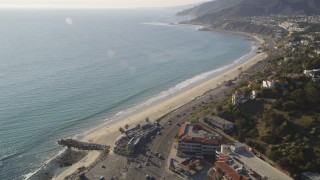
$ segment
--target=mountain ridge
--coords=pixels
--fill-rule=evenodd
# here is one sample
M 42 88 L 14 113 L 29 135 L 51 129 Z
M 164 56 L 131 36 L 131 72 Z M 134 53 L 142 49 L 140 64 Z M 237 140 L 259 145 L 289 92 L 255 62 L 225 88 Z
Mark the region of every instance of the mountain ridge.
M 290 15 L 320 15 L 320 0 L 219 0 L 208 2 L 183 11 L 178 13 L 178 15 L 191 16 L 195 17 L 191 22 L 196 22 L 210 24 L 214 23 L 215 21 L 222 20 L 227 18 L 238 17 L 259 16 L 275 14 Z

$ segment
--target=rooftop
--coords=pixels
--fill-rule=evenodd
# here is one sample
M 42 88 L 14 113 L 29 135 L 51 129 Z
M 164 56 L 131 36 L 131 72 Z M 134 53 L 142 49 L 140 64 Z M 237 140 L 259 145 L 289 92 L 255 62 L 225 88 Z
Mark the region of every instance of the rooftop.
M 217 116 L 212 116 L 214 117 L 210 117 L 211 119 L 222 124 L 235 124 L 227 120 Z
M 225 177 L 226 179 L 235 180 L 245 180 L 249 179 L 248 177 L 244 176 L 244 175 L 237 172 L 237 169 L 244 169 L 234 161 L 228 156 L 222 156 L 218 158 L 215 164 L 215 169 L 219 168 L 225 172 Z M 213 176 L 217 175 L 216 174 L 216 170 L 212 169 L 211 168 L 210 173 Z
M 222 137 L 217 135 L 206 133 L 208 132 L 204 131 L 200 125 L 189 123 L 191 122 L 187 122 L 187 123 L 182 124 L 178 135 L 181 140 L 187 142 L 192 142 L 204 144 L 208 145 L 219 144 L 222 139 Z
M 302 174 L 302 175 L 309 178 L 309 179 L 316 180 L 320 179 L 320 174 L 318 173 L 305 172 L 303 173 Z
M 193 157 L 193 158 L 188 159 L 184 161 L 179 164 L 181 168 L 182 168 L 187 171 L 189 171 L 190 174 L 194 174 L 199 171 L 200 171 L 204 168 L 205 164 L 203 159 L 201 159 Z

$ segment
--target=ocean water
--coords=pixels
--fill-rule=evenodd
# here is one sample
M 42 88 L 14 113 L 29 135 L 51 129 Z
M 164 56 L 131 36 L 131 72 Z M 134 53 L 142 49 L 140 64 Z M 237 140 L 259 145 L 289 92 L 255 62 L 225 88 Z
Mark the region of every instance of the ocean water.
M 72 137 L 84 133 L 88 130 L 109 121 L 117 114 L 123 113 L 144 102 L 153 102 L 166 96 L 171 93 L 175 93 L 203 79 L 201 74 L 207 77 L 208 73 L 231 64 L 252 50 L 253 42 L 246 40 L 242 37 L 222 33 L 198 31 L 193 27 L 169 25 L 184 19 L 174 16 L 176 9 L 89 10 L 8 10 L 1 9 L 0 14 L 0 143 L 0 180 L 23 179 L 23 175 L 27 174 L 37 169 L 46 161 L 54 156 L 62 149 L 55 143 L 59 138 Z

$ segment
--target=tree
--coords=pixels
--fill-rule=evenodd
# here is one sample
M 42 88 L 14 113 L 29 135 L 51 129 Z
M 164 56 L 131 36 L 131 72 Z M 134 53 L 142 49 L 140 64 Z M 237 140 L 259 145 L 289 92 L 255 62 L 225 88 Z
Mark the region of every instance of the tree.
M 271 112 L 266 112 L 262 118 L 262 120 L 266 123 L 266 127 L 272 127 L 270 128 L 274 129 L 279 126 L 284 122 L 288 120 L 281 114 L 276 113 L 273 111 L 269 111 Z
M 272 105 L 272 108 L 277 109 L 281 109 L 282 107 L 282 102 L 280 100 L 276 100 Z
M 150 122 L 149 118 L 147 116 L 146 121 L 146 122 Z
M 278 161 L 281 157 L 282 159 L 282 152 L 280 150 L 276 150 L 274 151 L 269 151 L 268 150 L 267 155 L 271 160 L 276 161 Z
M 125 132 L 123 128 L 120 127 L 119 130 L 122 134 L 123 133 Z
M 246 87 L 242 88 L 242 92 L 245 96 L 249 96 L 251 91 L 250 89 L 251 88 Z
M 315 104 L 319 102 L 320 102 L 320 94 L 319 89 L 315 84 L 311 83 L 310 83 L 306 85 L 305 88 L 306 99 L 307 99 L 309 103 Z
M 298 108 L 298 106 L 295 102 L 291 101 L 287 101 L 289 102 L 285 102 L 283 105 L 283 109 L 287 111 L 289 111 L 294 110 Z
M 136 127 L 140 128 L 142 126 L 139 124 L 137 124 Z
M 304 105 L 308 102 L 307 101 L 305 94 L 302 89 L 298 89 L 294 90 L 291 94 L 291 95 L 294 100 L 302 105 Z
M 126 123 L 125 128 L 128 129 L 129 127 L 128 123 L 127 125 Z
M 216 175 L 218 180 L 222 180 L 224 175 L 225 175 L 225 173 L 221 168 L 217 168 L 217 175 Z
M 219 114 L 223 111 L 223 107 L 220 105 L 219 104 L 216 108 L 217 113 Z

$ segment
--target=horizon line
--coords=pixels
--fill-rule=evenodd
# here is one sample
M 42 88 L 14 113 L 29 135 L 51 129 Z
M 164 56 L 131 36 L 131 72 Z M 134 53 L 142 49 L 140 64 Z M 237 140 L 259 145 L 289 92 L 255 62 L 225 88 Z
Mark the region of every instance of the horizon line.
M 137 9 L 156 8 L 171 8 L 195 5 L 199 3 L 193 3 L 191 4 L 180 5 L 158 6 L 113 6 L 105 7 L 107 6 L 102 7 L 96 6 L 91 6 L 86 7 L 78 6 L 61 6 L 55 5 L 57 6 L 43 5 L 0 5 L 0 9 Z

